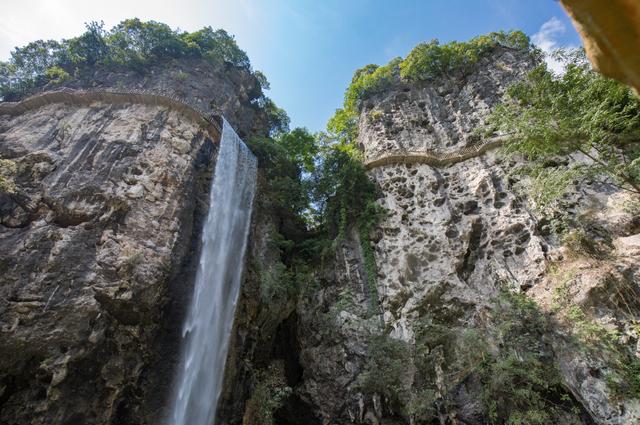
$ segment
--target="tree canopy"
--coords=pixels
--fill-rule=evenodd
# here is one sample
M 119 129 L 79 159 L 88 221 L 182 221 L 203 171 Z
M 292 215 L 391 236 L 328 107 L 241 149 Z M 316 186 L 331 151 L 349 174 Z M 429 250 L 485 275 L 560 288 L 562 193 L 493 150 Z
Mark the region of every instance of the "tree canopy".
M 168 25 L 153 21 L 144 22 L 136 18 L 123 21 L 108 31 L 104 29 L 104 23 L 92 22 L 86 25 L 86 31 L 80 36 L 59 42 L 52 40 L 39 40 L 15 49 L 8 62 L 0 62 L 0 98 L 4 100 L 16 100 L 27 94 L 34 88 L 45 84 L 50 81 L 61 82 L 74 76 L 81 76 L 92 71 L 97 67 L 133 69 L 142 73 L 150 65 L 167 59 L 189 57 L 204 58 L 211 61 L 228 62 L 239 68 L 252 70 L 247 54 L 238 47 L 233 37 L 221 29 L 217 30 L 207 27 L 192 33 L 171 29 Z M 268 84 L 263 74 L 259 73 L 256 77 L 264 89 L 268 88 Z

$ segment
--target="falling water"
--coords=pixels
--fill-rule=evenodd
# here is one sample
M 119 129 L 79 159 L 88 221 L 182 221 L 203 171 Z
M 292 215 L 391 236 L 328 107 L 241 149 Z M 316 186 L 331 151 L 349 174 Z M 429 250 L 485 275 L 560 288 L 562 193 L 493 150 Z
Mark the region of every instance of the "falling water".
M 256 159 L 227 122 L 223 120 L 222 136 L 210 196 L 210 208 L 202 234 L 202 248 L 190 310 L 183 329 L 182 361 L 175 386 L 171 415 L 169 425 L 213 425 L 222 382 L 229 341 L 242 274 L 256 180 Z

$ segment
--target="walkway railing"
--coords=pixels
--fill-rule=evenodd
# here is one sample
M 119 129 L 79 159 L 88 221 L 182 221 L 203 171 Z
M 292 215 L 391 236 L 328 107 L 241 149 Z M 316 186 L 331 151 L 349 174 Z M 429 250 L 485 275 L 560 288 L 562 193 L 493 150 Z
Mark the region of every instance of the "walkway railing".
M 383 156 L 365 161 L 365 166 L 368 170 L 382 166 L 396 164 L 426 164 L 432 166 L 443 166 L 452 164 L 466 160 L 480 155 L 491 149 L 499 147 L 507 140 L 507 136 L 497 136 L 474 145 L 465 147 L 453 152 L 440 152 L 436 150 L 410 151 L 406 150 L 385 152 Z
M 167 107 L 180 113 L 205 128 L 214 141 L 219 141 L 221 133 L 221 118 L 217 115 L 205 112 L 195 105 L 169 92 L 132 89 L 133 90 L 108 90 L 100 89 L 78 90 L 63 88 L 59 90 L 44 92 L 17 102 L 0 102 L 0 115 L 18 115 L 50 104 L 63 103 L 78 105 L 89 105 L 94 102 L 102 102 L 114 104 L 141 104 Z

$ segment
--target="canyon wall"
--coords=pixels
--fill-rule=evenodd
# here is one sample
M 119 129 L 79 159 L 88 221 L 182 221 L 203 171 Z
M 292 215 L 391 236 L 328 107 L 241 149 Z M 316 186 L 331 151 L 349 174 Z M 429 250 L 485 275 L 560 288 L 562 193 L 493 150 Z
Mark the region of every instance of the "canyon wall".
M 522 158 L 499 151 L 501 134 L 484 140 L 475 129 L 480 128 L 492 107 L 501 101 L 507 87 L 532 69 L 536 60 L 519 51 L 500 46 L 481 58 L 468 75 L 450 75 L 419 83 L 399 83 L 367 97 L 361 103 L 358 141 L 371 177 L 380 188 L 379 203 L 388 213 L 367 240 L 354 227 L 335 243 L 335 255 L 316 267 L 295 298 L 268 304 L 260 300 L 261 279 L 274 273 L 264 265 L 277 263 L 270 245 L 274 224 L 254 230 L 254 258 L 262 262 L 245 285 L 237 318 L 235 350 L 227 373 L 230 380 L 220 419 L 225 423 L 257 423 L 260 407 L 277 406 L 273 419 L 279 424 L 483 424 L 489 422 L 491 400 L 514 400 L 501 398 L 534 388 L 525 399 L 546 398 L 553 408 L 514 405 L 530 423 L 599 424 L 629 424 L 640 420 L 640 405 L 634 396 L 613 389 L 610 379 L 623 369 L 617 353 L 598 350 L 596 341 L 585 342 L 584 326 L 614 335 L 633 352 L 639 338 L 634 324 L 638 317 L 638 215 L 628 194 L 596 181 L 573 186 L 560 211 L 589 222 L 589 238 L 600 242 L 607 235 L 605 256 L 576 255 L 551 230 L 550 216 L 542 215 L 516 187 L 522 176 L 512 172 L 527 163 Z M 509 370 L 516 357 L 531 370 Z M 522 373 L 516 387 L 504 375 Z M 373 250 L 375 268 L 367 264 L 367 250 Z M 580 322 L 574 318 L 576 310 L 585 313 Z M 487 367 L 487 358 L 497 359 Z
M 198 110 L 225 114 L 244 135 L 268 132 L 266 114 L 251 101 L 259 94 L 259 84 L 247 70 L 192 60 L 153 68 L 146 74 L 97 71 L 92 81 L 68 81 L 66 93 L 37 95 L 19 105 L 2 104 L 0 119 L 0 155 L 5 186 L 0 196 L 0 267 L 3 279 L 0 288 L 1 353 L 0 372 L 0 424 L 159 423 L 163 416 L 177 358 L 182 317 L 189 300 L 198 256 L 201 223 L 208 209 L 208 193 L 218 148 L 218 127 Z M 186 98 L 192 106 L 181 104 L 176 98 Z M 73 88 L 94 90 L 78 92 Z
M 351 227 L 295 281 L 296 289 L 282 289 L 290 267 L 280 248 L 283 229 L 293 234 L 291 223 L 271 209 L 265 195 L 266 175 L 261 173 L 247 256 L 247 270 L 239 300 L 217 423 L 257 425 L 271 409 L 276 424 L 485 424 L 491 416 L 491 400 L 536 387 L 523 398 L 545 397 L 556 407 L 548 414 L 552 424 L 627 424 L 639 421 L 640 404 L 632 395 L 632 382 L 613 383 L 626 357 L 595 348 L 603 335 L 635 350 L 638 345 L 640 218 L 628 193 L 595 181 L 575 185 L 562 202 L 562 209 L 543 216 L 517 188 L 524 159 L 500 152 L 500 134 L 484 140 L 476 131 L 511 83 L 520 79 L 536 64 L 527 54 L 500 46 L 480 58 L 470 73 L 449 75 L 418 83 L 397 83 L 364 99 L 360 107 L 358 143 L 386 214 L 370 235 Z M 177 358 L 181 321 L 192 287 L 202 219 L 208 208 L 208 190 L 217 152 L 215 125 L 167 102 L 115 102 L 99 96 L 79 101 L 70 94 L 68 101 L 39 104 L 20 113 L 0 114 L 0 158 L 4 170 L 0 198 L 0 424 L 158 424 L 163 416 Z M 247 72 L 226 65 L 186 60 L 152 67 L 148 73 L 96 71 L 91 80 L 66 82 L 71 89 L 144 90 L 186 98 L 199 110 L 224 114 L 244 138 L 269 133 L 269 118 L 259 104 L 259 82 Z M 554 219 L 566 213 L 585 223 L 586 235 L 572 248 L 553 232 Z M 499 377 L 515 373 L 509 359 L 531 359 L 518 387 Z M 583 245 L 593 240 L 598 249 Z

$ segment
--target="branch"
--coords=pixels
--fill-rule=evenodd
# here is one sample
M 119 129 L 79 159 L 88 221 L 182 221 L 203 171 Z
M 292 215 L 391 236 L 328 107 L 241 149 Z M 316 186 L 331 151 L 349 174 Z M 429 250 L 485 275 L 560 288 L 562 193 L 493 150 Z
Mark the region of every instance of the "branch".
M 634 189 L 630 191 L 640 195 L 640 185 L 634 182 L 630 177 L 623 174 L 616 174 L 612 172 L 612 174 L 616 175 L 622 179 L 626 183 L 630 185 Z M 600 159 L 595 157 L 578 145 L 577 150 L 582 153 L 597 164 L 601 165 L 605 169 L 610 170 L 610 167 Z

